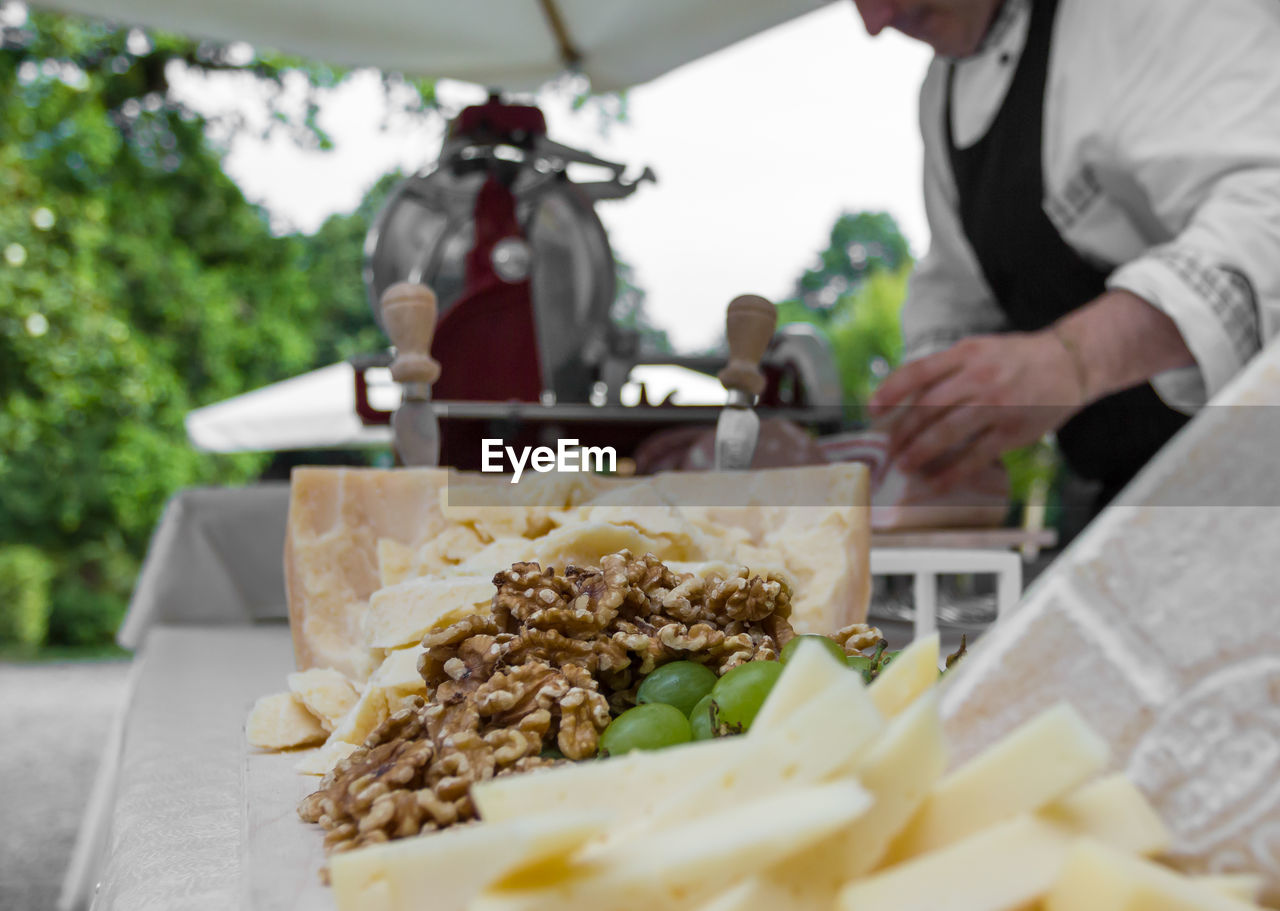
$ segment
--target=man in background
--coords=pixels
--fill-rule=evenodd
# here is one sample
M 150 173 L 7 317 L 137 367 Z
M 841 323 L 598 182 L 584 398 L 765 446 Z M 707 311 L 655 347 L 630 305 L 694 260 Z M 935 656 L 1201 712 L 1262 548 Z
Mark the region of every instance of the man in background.
M 854 0 L 870 34 L 894 27 L 937 51 L 921 92 L 925 198 L 933 245 L 914 273 L 902 315 L 907 363 L 886 380 L 871 401 L 873 415 L 890 415 L 891 453 L 902 470 L 922 472 L 944 490 L 974 475 L 1004 453 L 1054 432 L 1069 467 L 1102 486 L 1095 507 L 1105 505 L 1180 427 L 1276 333 L 1280 318 L 1280 1 L 1266 0 Z

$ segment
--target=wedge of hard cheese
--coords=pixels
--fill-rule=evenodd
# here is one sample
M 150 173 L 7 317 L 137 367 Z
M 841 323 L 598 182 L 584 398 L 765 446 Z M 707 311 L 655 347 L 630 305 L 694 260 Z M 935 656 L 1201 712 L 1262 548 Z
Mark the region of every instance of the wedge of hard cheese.
M 670 560 L 780 570 L 794 586 L 792 623 L 799 631 L 830 632 L 864 619 L 870 590 L 868 476 L 864 465 L 842 464 L 728 474 L 686 473 L 639 479 L 558 479 L 533 475 L 534 485 L 508 485 L 503 477 L 424 469 L 359 469 L 301 468 L 294 471 L 285 558 L 291 623 L 298 668 L 329 667 L 356 681 L 366 680 L 381 660 L 383 648 L 411 645 L 432 625 L 481 605 L 483 582 L 515 562 L 533 560 L 545 565 L 584 564 L 624 548 Z
M 449 473 L 433 469 L 404 469 L 389 471 L 334 468 L 298 468 L 292 473 L 290 506 L 285 545 L 285 572 L 292 632 L 298 668 L 331 667 L 353 679 L 365 680 L 378 661 L 365 645 L 361 622 L 369 597 L 382 586 L 378 557 L 378 540 L 388 538 L 413 548 L 448 527 L 439 502 Z
M 651 483 L 706 533 L 720 539 L 724 553 L 710 553 L 707 558 L 749 564 L 784 564 L 796 590 L 792 623 L 801 632 L 827 633 L 865 618 L 870 592 L 869 552 L 870 542 L 869 470 L 859 462 L 734 473 L 674 473 L 655 476 Z

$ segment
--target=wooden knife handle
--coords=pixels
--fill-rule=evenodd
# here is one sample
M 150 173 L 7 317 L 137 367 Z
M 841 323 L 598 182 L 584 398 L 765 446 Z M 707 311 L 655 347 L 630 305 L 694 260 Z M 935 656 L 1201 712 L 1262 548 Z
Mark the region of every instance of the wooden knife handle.
M 754 295 L 741 295 L 729 304 L 726 317 L 726 331 L 730 355 L 729 363 L 718 375 L 726 389 L 734 389 L 756 396 L 764 390 L 765 378 L 758 365 L 773 336 L 777 323 L 777 313 L 774 305 L 762 297 Z
M 388 288 L 382 295 L 380 305 L 382 318 L 397 353 L 390 368 L 393 379 L 400 383 L 419 382 L 432 384 L 440 377 L 440 364 L 429 355 L 437 319 L 437 300 L 433 292 L 423 284 L 397 283 Z

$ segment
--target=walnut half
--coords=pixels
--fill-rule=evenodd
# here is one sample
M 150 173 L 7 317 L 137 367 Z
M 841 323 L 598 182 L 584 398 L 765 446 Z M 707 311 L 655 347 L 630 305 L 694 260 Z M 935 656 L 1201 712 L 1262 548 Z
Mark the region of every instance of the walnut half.
M 567 567 L 563 573 L 531 563 L 518 563 L 494 576 L 495 592 L 491 613 L 471 615 L 425 636 L 419 666 L 429 697 L 392 716 L 321 782 L 321 787 L 299 805 L 301 817 L 326 829 L 326 849 L 338 851 L 463 823 L 476 817 L 469 793 L 471 785 L 488 778 L 540 768 L 560 761 L 552 750 L 571 760 L 592 757 L 613 714 L 634 704 L 636 687 L 642 677 L 668 661 L 693 660 L 722 674 L 745 661 L 776 658 L 794 633 L 789 624 L 791 591 L 784 579 L 742 568 L 705 578 L 675 573 L 650 553 L 637 558 L 626 551 L 602 557 L 599 567 Z M 851 649 L 871 628 L 847 629 L 842 644 Z

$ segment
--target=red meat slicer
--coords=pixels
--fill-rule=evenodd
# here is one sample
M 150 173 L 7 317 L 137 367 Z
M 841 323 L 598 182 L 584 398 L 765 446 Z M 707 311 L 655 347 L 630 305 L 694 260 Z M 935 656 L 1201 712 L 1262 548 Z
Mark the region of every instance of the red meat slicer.
M 501 437 L 509 443 L 532 446 L 569 431 L 584 445 L 611 445 L 624 457 L 657 432 L 676 427 L 713 426 L 720 408 L 663 403 L 622 406 L 620 392 L 633 367 L 642 364 L 675 364 L 713 375 L 724 365 L 722 357 L 677 357 L 641 351 L 637 333 L 618 326 L 611 317 L 617 289 L 614 255 L 593 204 L 627 197 L 654 174 L 647 168 L 634 181 L 624 178 L 625 167 L 564 146 L 548 138 L 544 116 L 537 107 L 507 103 L 492 95 L 486 103 L 466 108 L 449 126 L 437 164 L 398 185 L 367 236 L 365 278 L 375 318 L 387 330 L 381 302 L 387 289 L 400 281 L 426 285 L 435 292 L 438 316 L 429 354 L 441 367 L 429 394 L 441 424 L 440 464 L 469 469 L 479 468 L 482 437 Z M 807 326 L 787 326 L 778 333 L 762 363 L 767 385 L 759 400 L 762 416 L 783 417 L 836 429 L 841 420 L 841 392 L 834 364 L 824 339 Z M 356 362 L 357 409 L 366 424 L 388 423 L 391 414 L 369 406 L 365 369 L 388 364 L 387 357 Z M 567 174 L 571 164 L 603 170 L 605 179 L 577 183 Z

